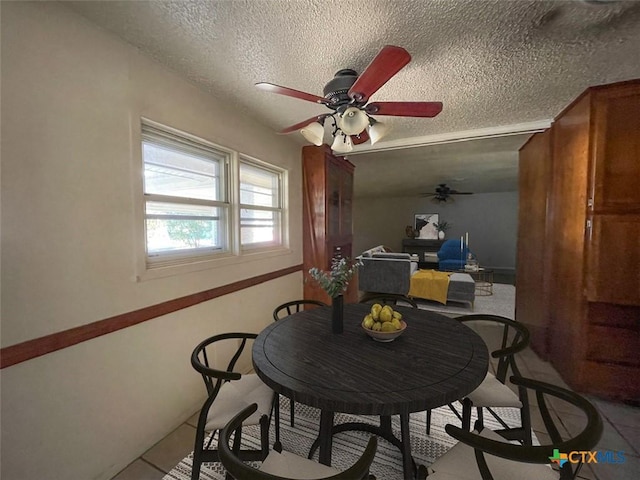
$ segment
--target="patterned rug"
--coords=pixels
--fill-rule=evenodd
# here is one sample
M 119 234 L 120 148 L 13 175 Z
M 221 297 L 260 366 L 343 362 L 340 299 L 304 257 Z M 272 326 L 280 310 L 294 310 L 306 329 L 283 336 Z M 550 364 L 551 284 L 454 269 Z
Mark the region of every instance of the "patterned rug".
M 455 444 L 455 440 L 444 432 L 444 426 L 448 423 L 460 426 L 460 422 L 447 406 L 432 411 L 430 436 L 426 436 L 426 413 L 421 411 L 410 415 L 410 434 L 413 457 L 416 463 L 428 466 Z M 284 449 L 306 457 L 310 447 L 318 433 L 320 413 L 317 409 L 296 403 L 295 427 L 290 427 L 289 416 L 289 403 L 287 398 L 281 397 L 281 439 Z M 335 435 L 333 439 L 332 465 L 341 471 L 353 464 L 364 450 L 370 434 L 365 432 L 351 431 Z M 399 480 L 403 479 L 402 468 L 402 457 L 398 449 L 383 439 L 379 439 L 376 455 L 370 471 L 379 480 Z M 188 455 L 162 480 L 189 480 L 192 466 L 192 455 Z M 200 476 L 201 480 L 224 480 L 224 469 L 220 463 L 203 464 Z M 243 448 L 259 449 L 259 427 L 244 427 L 243 432 Z M 367 422 L 375 425 L 378 421 L 377 417 L 336 414 L 335 424 L 351 421 Z M 510 425 L 519 426 L 519 411 L 515 409 L 503 408 L 495 410 Z M 487 413 L 484 425 L 491 428 L 500 428 L 492 417 Z M 399 420 L 397 416 L 392 419 L 392 426 L 396 437 L 400 436 Z M 272 424 L 271 433 L 271 445 L 274 440 L 274 429 Z
M 447 306 L 432 301 L 417 299 L 416 300 L 420 309 L 423 309 L 456 316 L 461 315 L 477 313 L 500 315 L 511 319 L 515 319 L 515 286 L 506 284 L 501 284 L 495 283 L 493 286 L 493 295 L 487 296 L 482 296 L 476 295 L 473 309 L 463 304 L 450 302 Z

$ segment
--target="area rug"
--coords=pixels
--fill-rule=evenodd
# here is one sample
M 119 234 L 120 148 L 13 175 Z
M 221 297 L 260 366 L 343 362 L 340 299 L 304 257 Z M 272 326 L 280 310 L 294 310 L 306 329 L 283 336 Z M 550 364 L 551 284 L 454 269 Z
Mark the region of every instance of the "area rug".
M 426 300 L 416 299 L 419 308 L 455 316 L 478 313 L 498 315 L 512 319 L 515 319 L 515 286 L 506 284 L 495 283 L 493 286 L 493 295 L 487 296 L 480 296 L 476 295 L 474 304 L 472 308 L 464 304 L 450 302 L 446 305 L 436 302 Z
M 426 413 L 421 411 L 410 415 L 410 434 L 413 457 L 417 464 L 428 466 L 457 442 L 444 431 L 444 426 L 448 423 L 460 426 L 458 419 L 447 406 L 433 410 L 432 414 L 430 435 L 426 435 Z M 288 399 L 281 397 L 281 439 L 284 449 L 306 457 L 310 447 L 317 435 L 320 416 L 319 410 L 296 402 L 295 427 L 290 427 Z M 362 453 L 371 434 L 357 431 L 350 431 L 335 435 L 333 439 L 332 465 L 339 470 L 344 470 L 353 464 Z M 379 480 L 399 480 L 403 478 L 401 453 L 397 448 L 385 440 L 379 439 L 376 455 L 370 471 Z M 190 480 L 192 455 L 188 455 L 162 480 Z M 200 476 L 201 480 L 224 480 L 224 469 L 220 463 L 203 464 Z M 243 448 L 259 449 L 259 427 L 244 427 L 243 432 Z M 377 417 L 336 414 L 335 424 L 355 421 L 375 424 L 379 421 Z M 519 411 L 515 409 L 495 409 L 508 425 L 519 426 Z M 490 428 L 501 428 L 490 415 L 485 415 L 485 425 Z M 398 416 L 392 419 L 392 426 L 397 437 L 401 436 Z M 271 445 L 274 440 L 274 429 L 272 424 L 271 429 Z

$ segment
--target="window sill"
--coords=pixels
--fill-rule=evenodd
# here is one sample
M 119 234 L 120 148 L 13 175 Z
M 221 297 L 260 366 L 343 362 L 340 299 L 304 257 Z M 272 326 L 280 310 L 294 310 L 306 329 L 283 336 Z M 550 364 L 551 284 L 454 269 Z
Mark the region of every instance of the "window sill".
M 152 266 L 145 266 L 143 270 L 138 273 L 135 278 L 137 282 L 142 282 L 162 278 L 181 275 L 235 265 L 257 261 L 291 254 L 292 250 L 286 247 L 279 247 L 270 250 L 248 251 L 238 255 L 228 254 L 215 258 L 201 259 L 172 265 Z

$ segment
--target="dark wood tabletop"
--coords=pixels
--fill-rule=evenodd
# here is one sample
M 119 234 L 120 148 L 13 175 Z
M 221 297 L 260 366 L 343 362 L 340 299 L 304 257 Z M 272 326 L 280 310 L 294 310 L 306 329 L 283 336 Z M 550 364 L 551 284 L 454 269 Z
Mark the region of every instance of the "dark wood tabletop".
M 475 389 L 485 377 L 488 367 L 488 353 L 486 345 L 476 333 L 458 321 L 433 312 L 403 307 L 393 307 L 401 313 L 408 326 L 402 335 L 389 343 L 376 342 L 365 333 L 360 324 L 372 306 L 365 304 L 346 304 L 344 312 L 344 333 L 338 334 L 331 333 L 331 307 L 323 307 L 296 313 L 270 325 L 259 334 L 253 345 L 253 365 L 260 378 L 275 391 L 296 401 L 321 409 L 319 435 L 308 456 L 319 446 L 319 462 L 331 465 L 332 435 L 347 430 L 363 430 L 381 436 L 399 448 L 402 453 L 404 479 L 410 480 L 422 473 L 412 458 L 409 431 L 409 414 L 442 406 L 463 397 Z M 351 422 L 334 425 L 334 412 L 381 416 L 379 426 L 360 422 Z M 401 436 L 397 438 L 391 427 L 391 416 L 395 413 L 400 415 Z
M 294 400 L 323 410 L 368 415 L 383 415 L 404 414 L 431 409 L 450 403 L 465 396 L 477 387 L 485 377 L 488 366 L 487 347 L 478 335 L 458 321 L 430 311 L 398 307 L 408 325 L 404 333 L 393 342 L 380 343 L 367 336 L 360 325 L 371 306 L 364 304 L 346 304 L 343 334 L 332 334 L 330 325 L 331 309 L 326 307 L 300 312 L 272 324 L 260 333 L 253 346 L 253 365 L 260 378 L 275 391 Z

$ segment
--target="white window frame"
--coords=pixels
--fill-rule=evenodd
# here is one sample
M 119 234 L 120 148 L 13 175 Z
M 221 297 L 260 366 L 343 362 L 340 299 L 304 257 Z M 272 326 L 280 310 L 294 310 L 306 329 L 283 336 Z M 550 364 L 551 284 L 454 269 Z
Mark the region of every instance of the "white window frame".
M 240 154 L 238 162 L 239 173 L 238 174 L 238 214 L 239 226 L 238 235 L 241 251 L 246 252 L 254 252 L 267 250 L 280 247 L 284 244 L 286 236 L 285 231 L 285 200 L 284 195 L 286 179 L 286 171 L 246 155 Z M 277 187 L 278 191 L 276 197 L 276 205 L 271 207 L 241 203 L 241 197 L 240 190 L 242 183 L 240 169 L 242 164 L 268 173 L 276 176 Z M 260 210 L 275 213 L 277 218 L 274 225 L 275 235 L 274 241 L 249 244 L 243 244 L 241 232 L 242 226 L 242 209 L 255 210 Z
M 135 217 L 136 229 L 136 281 L 141 281 L 198 271 L 291 253 L 289 246 L 288 171 L 282 168 L 177 129 L 153 121 L 143 117 L 137 125 L 139 130 L 133 134 L 137 140 L 139 155 L 134 155 L 139 166 L 134 169 L 140 174 L 135 175 L 134 182 L 138 206 Z M 144 189 L 144 172 L 145 164 L 143 148 L 144 136 L 143 128 L 166 133 L 169 138 L 176 136 L 203 147 L 225 155 L 226 169 L 225 173 L 227 194 L 225 202 L 205 201 L 205 203 L 228 205 L 227 226 L 228 237 L 226 249 L 206 252 L 184 251 L 179 253 L 160 255 L 153 258 L 147 255 L 146 214 L 146 202 L 149 198 Z M 240 162 L 246 162 L 255 167 L 264 168 L 279 175 L 280 197 L 280 241 L 267 244 L 254 245 L 248 248 L 242 248 L 240 240 L 240 187 L 239 174 Z M 161 195 L 156 198 L 162 200 Z

